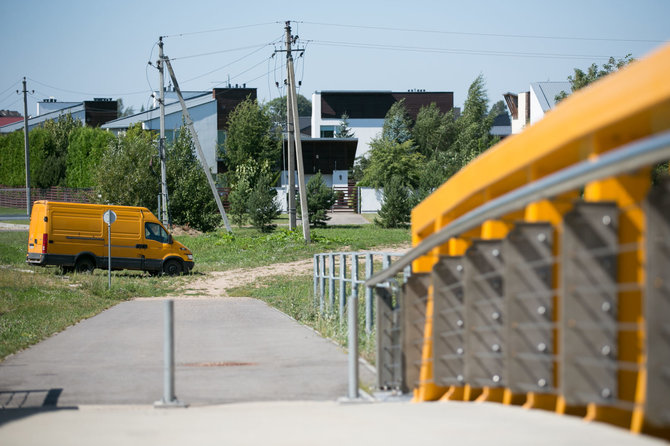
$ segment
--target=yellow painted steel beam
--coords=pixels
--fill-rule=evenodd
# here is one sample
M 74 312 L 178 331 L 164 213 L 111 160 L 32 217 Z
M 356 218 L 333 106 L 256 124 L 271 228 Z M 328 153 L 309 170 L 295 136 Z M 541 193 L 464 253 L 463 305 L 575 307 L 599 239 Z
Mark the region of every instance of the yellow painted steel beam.
M 507 138 L 475 159 L 416 207 L 412 212 L 412 237 L 415 245 L 457 217 L 485 202 L 527 183 L 532 177 L 539 178 L 592 156 L 594 145 L 598 153 L 670 128 L 670 83 L 666 81 L 670 75 L 670 44 L 642 60 L 636 62 L 567 98 L 539 122 L 527 128 L 521 133 Z M 429 270 L 436 259 L 430 254 L 431 259 L 419 258 L 414 263 L 415 271 Z

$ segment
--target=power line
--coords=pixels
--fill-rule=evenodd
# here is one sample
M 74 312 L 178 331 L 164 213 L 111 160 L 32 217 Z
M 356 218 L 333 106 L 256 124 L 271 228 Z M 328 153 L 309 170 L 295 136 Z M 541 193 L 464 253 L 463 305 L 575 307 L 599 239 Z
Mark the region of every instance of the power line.
M 435 34 L 474 36 L 490 37 L 539 39 L 562 40 L 595 41 L 622 42 L 651 43 L 664 43 L 666 40 L 644 39 L 604 38 L 595 37 L 573 36 L 528 35 L 518 34 L 485 33 L 452 31 L 434 30 L 372 26 L 342 24 L 304 21 L 300 23 L 322 26 L 353 28 L 400 32 L 409 32 Z
M 261 44 L 252 45 L 236 48 L 209 52 L 192 55 L 183 56 L 170 58 L 171 61 L 193 58 L 212 55 L 225 53 L 239 51 L 252 48 L 258 48 L 259 46 L 264 47 L 274 44 L 274 40 L 273 42 Z
M 180 37 L 191 35 L 210 33 L 226 31 L 242 29 L 270 25 L 274 25 L 279 22 L 266 22 L 254 24 L 237 26 L 233 27 L 229 27 L 198 31 L 182 33 L 162 36 L 163 38 Z
M 518 57 L 543 58 L 570 59 L 586 59 L 590 60 L 597 59 L 603 59 L 607 60 L 611 56 L 584 55 L 545 53 L 481 50 L 475 50 L 451 48 L 422 47 L 379 44 L 371 44 L 355 42 L 309 40 L 308 42 L 318 45 L 370 49 L 399 51 L 423 53 L 438 53 L 453 54 L 476 55 L 495 56 Z
M 109 95 L 114 96 L 125 96 L 141 94 L 145 94 L 146 90 L 131 92 L 118 93 L 114 93 L 84 92 L 66 89 L 61 88 L 50 85 L 36 80 L 28 77 L 31 81 L 43 86 L 59 91 L 62 91 L 70 93 L 83 95 L 98 96 L 98 95 L 103 96 Z

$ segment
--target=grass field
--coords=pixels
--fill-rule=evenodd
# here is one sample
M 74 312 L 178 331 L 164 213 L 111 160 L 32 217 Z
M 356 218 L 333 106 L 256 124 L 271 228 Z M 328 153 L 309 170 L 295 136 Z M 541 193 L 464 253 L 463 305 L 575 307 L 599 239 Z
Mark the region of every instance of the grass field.
M 0 232 L 0 359 L 50 336 L 81 320 L 92 316 L 124 300 L 136 297 L 163 296 L 185 285 L 193 277 L 151 277 L 145 274 L 125 271 L 113 272 L 111 290 L 107 289 L 106 271 L 97 270 L 91 275 L 62 274 L 58 267 L 35 267 L 26 264 L 27 232 Z M 407 244 L 410 238 L 408 229 L 381 229 L 372 225 L 317 228 L 312 231 L 313 243 L 305 245 L 301 232 L 292 232 L 280 227 L 272 234 L 262 234 L 251 228 L 234 229 L 233 235 L 221 231 L 195 236 L 179 236 L 175 237 L 193 251 L 196 264 L 194 273 L 209 271 L 261 266 L 310 258 L 316 253 L 331 251 L 377 249 Z M 320 315 L 312 300 L 312 276 L 283 277 L 273 276 L 262 279 L 258 288 L 244 287 L 233 290 L 233 294 L 260 298 L 303 323 L 342 344 L 346 344 L 346 331 L 333 316 Z M 372 344 L 361 336 L 361 350 L 369 360 L 372 356 Z

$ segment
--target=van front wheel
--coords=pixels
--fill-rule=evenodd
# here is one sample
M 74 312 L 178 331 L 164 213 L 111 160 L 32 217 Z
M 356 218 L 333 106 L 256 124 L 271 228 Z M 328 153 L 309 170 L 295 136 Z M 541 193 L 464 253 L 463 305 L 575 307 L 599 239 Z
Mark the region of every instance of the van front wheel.
M 92 273 L 94 269 L 94 265 L 92 260 L 87 257 L 83 257 L 78 259 L 76 263 L 74 268 L 77 273 L 88 274 Z
M 182 272 L 182 266 L 180 262 L 176 260 L 172 259 L 165 262 L 163 269 L 164 273 L 171 276 L 180 275 Z

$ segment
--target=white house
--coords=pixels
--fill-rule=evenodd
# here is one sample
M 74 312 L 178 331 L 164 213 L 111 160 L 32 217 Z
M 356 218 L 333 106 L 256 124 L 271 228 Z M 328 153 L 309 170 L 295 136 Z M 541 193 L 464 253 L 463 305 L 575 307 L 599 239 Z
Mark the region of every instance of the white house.
M 312 138 L 333 138 L 344 114 L 348 116 L 349 126 L 359 142 L 355 157 L 361 157 L 369 151 L 369 142 L 381 133 L 386 114 L 393 104 L 398 101 L 404 99 L 407 111 L 411 119 L 415 119 L 421 107 L 435 103 L 443 113 L 453 109 L 453 92 L 435 92 L 415 91 L 403 92 L 381 91 L 317 91 L 312 96 L 312 111 L 311 134 Z
M 542 119 L 544 115 L 556 105 L 555 97 L 562 91 L 571 92 L 571 86 L 569 82 L 536 82 L 530 84 L 530 90 L 519 94 L 509 93 L 504 95 L 505 100 L 512 116 L 512 135 L 521 132 L 527 125 L 531 125 Z

